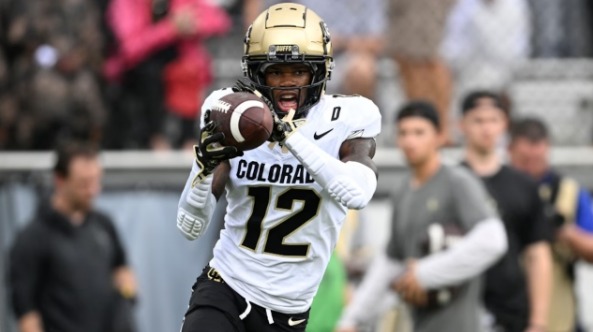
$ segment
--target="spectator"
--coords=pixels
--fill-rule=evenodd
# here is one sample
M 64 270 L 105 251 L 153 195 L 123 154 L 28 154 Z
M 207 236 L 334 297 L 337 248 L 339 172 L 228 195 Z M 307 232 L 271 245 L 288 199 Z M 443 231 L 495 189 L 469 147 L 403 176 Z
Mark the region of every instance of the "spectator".
M 574 292 L 574 262 L 579 258 L 593 263 L 593 211 L 590 194 L 573 179 L 558 172 L 551 168 L 549 160 L 550 138 L 547 127 L 541 120 L 534 118 L 524 118 L 514 124 L 511 131 L 510 156 L 512 165 L 518 169 L 525 172 L 538 182 L 540 196 L 546 207 L 546 217 L 553 225 L 556 235 L 553 245 L 553 283 L 551 307 L 548 323 L 548 331 L 574 331 L 576 314 L 576 298 Z
M 451 75 L 449 69 L 439 54 L 439 48 L 444 37 L 445 26 L 450 10 L 457 0 L 390 0 L 390 7 L 389 11 L 390 25 L 386 42 L 387 50 L 395 59 L 398 64 L 403 86 L 408 99 L 423 99 L 432 102 L 437 108 L 441 122 L 440 134 L 444 144 L 449 144 L 453 142 L 450 131 L 449 120 L 449 114 L 452 86 Z
M 384 42 L 384 34 L 387 26 L 386 5 L 386 0 L 351 0 L 341 1 L 338 8 L 332 1 L 301 0 L 291 1 L 292 2 L 299 3 L 314 10 L 323 18 L 332 34 L 332 44 L 336 66 L 346 69 L 332 72 L 332 77 L 328 84 L 328 93 L 358 94 L 370 98 L 375 97 L 375 88 L 377 77 L 377 60 L 382 51 Z M 266 6 L 287 1 L 273 0 L 266 0 Z
M 93 201 L 100 191 L 102 172 L 96 151 L 85 145 L 69 145 L 57 152 L 57 161 L 54 168 L 54 179 L 55 189 L 50 201 L 40 208 L 35 218 L 17 237 L 10 252 L 9 281 L 12 294 L 12 305 L 17 318 L 20 332 L 58 331 L 63 332 L 132 332 L 131 318 L 127 299 L 133 299 L 136 292 L 136 285 L 132 271 L 126 264 L 125 253 L 110 219 L 93 209 Z
M 487 202 L 487 194 L 481 183 L 464 168 L 441 164 L 438 132 L 440 127 L 438 114 L 431 104 L 419 102 L 413 102 L 404 106 L 397 116 L 398 145 L 403 151 L 411 172 L 397 189 L 393 198 L 394 206 L 391 237 L 385 254 L 380 255 L 374 262 L 341 319 L 339 331 L 356 331 L 356 326 L 370 317 L 390 285 L 412 308 L 415 331 L 439 331 L 474 332 L 479 330 L 480 289 L 478 275 L 496 261 L 505 252 L 507 243 L 503 225 Z M 454 240 L 446 229 L 458 230 L 457 236 L 465 234 L 445 251 L 441 244 Z M 449 295 L 440 296 L 442 291 Z
M 47 149 L 53 148 L 59 138 L 74 138 L 100 142 L 102 135 L 102 130 L 106 117 L 106 110 L 103 102 L 97 77 L 101 61 L 103 38 L 100 27 L 100 13 L 93 1 L 75 0 L 66 2 L 54 0 L 34 2 L 11 0 L 7 3 L 6 16 L 7 21 L 6 44 L 8 64 L 11 69 L 11 93 L 15 96 L 19 111 L 18 118 L 20 148 Z
M 548 240 L 550 234 L 548 225 L 543 216 L 543 207 L 537 195 L 537 187 L 533 181 L 524 175 L 503 164 L 498 147 L 507 127 L 507 114 L 500 97 L 492 93 L 480 91 L 470 93 L 463 101 L 461 127 L 466 140 L 465 151 L 465 165 L 482 178 L 498 210 L 505 225 L 509 240 L 509 249 L 504 257 L 485 273 L 484 303 L 490 317 L 488 327 L 495 330 L 523 332 L 547 330 L 547 317 L 550 301 L 551 279 L 551 260 Z M 519 262 L 525 257 L 525 272 Z
M 230 26 L 230 20 L 224 11 L 205 0 L 111 0 L 107 13 L 108 23 L 115 37 L 116 46 L 104 67 L 104 73 L 109 80 L 120 84 L 119 91 L 114 96 L 118 101 L 114 107 L 112 140 L 107 144 L 114 147 L 143 148 L 149 147 L 157 149 L 192 145 L 196 134 L 195 125 L 201 103 L 211 79 L 210 58 L 203 43 L 206 38 L 226 32 Z
M 516 69 L 530 54 L 530 15 L 527 0 L 460 0 L 452 11 L 447 24 L 445 37 L 441 51 L 456 76 L 456 86 L 457 94 L 461 96 L 476 88 L 500 91 L 504 90 L 510 82 Z

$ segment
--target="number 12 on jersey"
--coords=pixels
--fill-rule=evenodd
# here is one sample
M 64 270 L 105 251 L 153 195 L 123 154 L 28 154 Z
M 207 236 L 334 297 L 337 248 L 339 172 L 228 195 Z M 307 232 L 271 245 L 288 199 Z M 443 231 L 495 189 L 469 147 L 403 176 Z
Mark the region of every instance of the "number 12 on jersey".
M 309 249 L 310 243 L 295 244 L 286 244 L 284 240 L 317 215 L 321 198 L 314 190 L 301 188 L 290 188 L 277 196 L 276 203 L 274 208 L 280 210 L 288 210 L 293 212 L 268 230 L 263 248 L 263 253 L 286 256 L 298 257 L 307 255 Z M 256 186 L 248 188 L 248 195 L 252 197 L 253 201 L 253 209 L 251 214 L 247 221 L 247 231 L 241 244 L 242 246 L 255 251 L 262 236 L 262 224 L 264 219 L 268 212 L 271 198 L 271 192 L 272 188 L 269 186 Z M 294 204 L 299 201 L 302 202 L 302 207 L 294 212 Z

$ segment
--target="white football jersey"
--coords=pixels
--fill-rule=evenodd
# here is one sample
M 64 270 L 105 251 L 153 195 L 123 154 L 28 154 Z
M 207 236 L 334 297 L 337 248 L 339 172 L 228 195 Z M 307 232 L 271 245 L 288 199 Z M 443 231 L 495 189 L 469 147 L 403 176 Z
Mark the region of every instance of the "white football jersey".
M 247 300 L 268 309 L 285 313 L 298 313 L 306 311 L 310 306 L 336 243 L 347 209 L 330 197 L 326 190 L 319 185 L 293 155 L 278 145 L 267 142 L 253 150 L 245 151 L 244 155 L 230 160 L 230 178 L 226 186 L 226 198 L 228 202 L 225 218 L 225 226 L 214 249 L 214 257 L 210 263 L 233 289 Z M 309 111 L 306 124 L 297 129 L 305 136 L 330 155 L 339 159 L 339 149 L 345 140 L 353 138 L 373 138 L 380 133 L 381 117 L 377 106 L 367 98 L 355 96 L 325 95 Z M 203 110 L 208 109 L 216 100 L 232 92 L 231 88 L 213 92 L 205 102 Z

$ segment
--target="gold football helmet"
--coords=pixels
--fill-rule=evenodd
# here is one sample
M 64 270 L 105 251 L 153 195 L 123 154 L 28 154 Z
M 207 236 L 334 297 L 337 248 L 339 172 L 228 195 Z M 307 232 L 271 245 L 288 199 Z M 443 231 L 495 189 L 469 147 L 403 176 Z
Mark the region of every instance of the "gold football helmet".
M 282 3 L 270 7 L 258 16 L 248 29 L 244 41 L 244 55 L 242 59 L 243 74 L 248 77 L 256 88 L 276 106 L 272 91 L 276 89 L 295 89 L 266 86 L 264 71 L 268 64 L 285 63 L 303 63 L 311 67 L 312 79 L 309 85 L 300 87 L 306 89 L 306 98 L 296 111 L 296 116 L 302 116 L 314 105 L 318 102 L 326 87 L 326 81 L 330 79 L 333 66 L 332 47 L 327 26 L 317 14 L 303 5 L 291 3 Z

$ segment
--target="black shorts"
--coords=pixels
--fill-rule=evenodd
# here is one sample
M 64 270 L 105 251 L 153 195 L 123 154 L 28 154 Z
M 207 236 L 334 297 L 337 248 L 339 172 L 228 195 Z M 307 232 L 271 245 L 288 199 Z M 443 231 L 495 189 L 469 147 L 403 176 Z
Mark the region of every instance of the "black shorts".
M 307 324 L 309 311 L 297 314 L 284 314 L 266 309 L 253 303 L 249 303 L 226 283 L 214 268 L 206 266 L 194 285 L 188 309 L 185 315 L 181 332 L 274 332 L 278 331 L 295 332 L 304 332 Z

